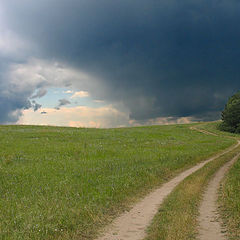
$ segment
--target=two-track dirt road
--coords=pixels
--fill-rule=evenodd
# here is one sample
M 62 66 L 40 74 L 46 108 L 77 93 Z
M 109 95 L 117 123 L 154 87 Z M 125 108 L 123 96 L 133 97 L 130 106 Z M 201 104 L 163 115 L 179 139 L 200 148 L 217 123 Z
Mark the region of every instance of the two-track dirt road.
M 236 148 L 240 145 L 240 141 L 235 145 L 209 159 L 208 159 L 185 171 L 180 174 L 168 182 L 164 184 L 159 188 L 150 193 L 134 206 L 132 208 L 129 212 L 125 212 L 114 220 L 110 225 L 106 227 L 97 240 L 140 240 L 144 238 L 146 234 L 145 232 L 147 228 L 150 224 L 153 218 L 157 212 L 164 199 L 171 193 L 176 186 L 188 176 L 195 172 L 206 164 L 227 153 Z M 216 192 L 214 192 L 210 189 L 216 188 L 217 189 L 224 174 L 228 170 L 230 166 L 235 161 L 235 157 L 233 160 L 229 162 L 220 169 L 215 177 L 208 187 L 209 192 L 204 195 L 209 194 L 213 197 L 208 197 L 204 200 L 204 204 L 208 205 L 208 207 L 213 206 L 209 211 L 216 211 L 215 199 L 216 201 Z M 209 220 L 212 221 L 212 216 L 209 218 L 205 216 L 206 214 L 202 212 L 205 210 L 205 205 L 200 209 L 200 222 L 201 224 L 200 229 L 200 233 L 201 239 L 207 240 L 211 240 L 216 239 L 220 240 L 222 238 L 208 238 L 208 235 L 206 235 L 206 228 L 204 226 L 208 225 Z M 196 129 L 195 127 L 190 129 L 195 130 L 202 132 L 204 134 L 213 134 L 206 131 Z M 207 231 L 213 231 L 216 236 L 216 231 L 221 233 L 221 228 L 213 230 L 209 228 Z
M 200 226 L 199 227 L 199 237 L 197 237 L 201 240 L 222 240 L 226 239 L 225 235 L 226 229 L 224 229 L 221 225 L 221 220 L 218 213 L 217 209 L 218 209 L 217 203 L 218 191 L 220 184 L 221 181 L 226 173 L 229 169 L 236 161 L 240 156 L 240 154 L 237 154 L 232 160 L 228 162 L 222 167 L 217 171 L 214 177 L 210 182 L 204 194 L 202 202 L 200 208 L 200 215 L 198 221 Z

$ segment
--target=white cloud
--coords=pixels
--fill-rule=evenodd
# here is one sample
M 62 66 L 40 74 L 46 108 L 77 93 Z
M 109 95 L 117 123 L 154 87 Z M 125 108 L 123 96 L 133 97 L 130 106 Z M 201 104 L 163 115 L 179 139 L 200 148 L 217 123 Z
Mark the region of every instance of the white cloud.
M 67 91 L 63 91 L 63 93 L 68 94 L 72 94 L 74 92 L 71 90 L 65 90 Z
M 20 119 L 17 124 L 21 124 L 52 125 L 63 126 L 86 127 L 93 127 L 104 128 L 125 126 L 129 126 L 129 117 L 127 113 L 121 112 L 114 108 L 114 107 L 110 105 L 98 108 L 93 108 L 84 106 L 72 107 L 69 108 L 63 107 L 58 110 L 51 108 L 44 108 L 44 111 L 42 110 L 35 112 L 31 109 L 24 110 Z M 48 114 L 40 114 L 43 112 Z
M 11 65 L 7 74 L 6 77 L 10 91 L 5 94 L 12 94 L 12 92 L 17 96 L 21 96 L 24 91 L 25 95 L 23 96 L 34 97 L 32 98 L 44 96 L 46 93 L 48 88 L 53 87 L 65 87 L 71 85 L 74 89 L 84 88 L 88 88 L 86 87 L 95 84 L 95 79 L 89 75 L 79 70 L 74 69 L 67 66 L 63 66 L 57 62 L 49 61 L 45 61 L 38 59 L 32 58 L 34 59 L 29 59 L 27 63 L 13 64 Z M 76 96 L 85 96 L 89 95 L 88 92 L 80 91 L 81 92 L 76 92 Z M 66 92 L 71 94 L 71 89 Z
M 32 58 L 25 61 L 11 61 L 7 64 L 7 68 L 0 60 L 0 93 L 1 97 L 0 108 L 1 110 L 0 123 L 10 122 L 14 122 L 18 119 L 18 115 L 13 115 L 12 112 L 32 107 L 30 100 L 31 98 L 42 97 L 47 93 L 48 88 L 66 88 L 70 87 L 76 91 L 83 89 L 93 89 L 98 86 L 96 79 L 80 70 L 77 70 L 68 66 L 60 64 L 55 61 L 45 61 L 40 59 Z M 55 100 L 53 95 L 51 101 Z M 2 57 L 0 49 L 0 58 Z
M 77 91 L 79 92 L 75 92 L 71 97 L 72 98 L 82 98 L 89 97 L 89 93 L 86 91 Z
M 87 82 L 93 80 L 89 75 L 78 70 L 59 64 L 58 62 L 44 61 L 40 59 L 36 59 L 32 58 L 34 59 L 29 59 L 29 61 L 25 63 L 21 64 L 16 64 L 12 65 L 10 71 L 12 82 L 22 84 L 29 85 L 43 85 L 59 87 L 62 86 L 70 85 L 75 82 L 82 83 L 83 86 L 85 86 Z
M 24 110 L 20 119 L 17 124 L 44 125 L 60 126 L 83 127 L 105 128 L 118 127 L 140 126 L 142 125 L 161 125 L 190 123 L 194 120 L 188 117 L 180 118 L 175 119 L 170 117 L 162 118 L 157 118 L 153 119 L 143 122 L 139 122 L 135 120 L 129 120 L 129 113 L 119 111 L 111 105 L 102 107 L 99 108 L 95 108 L 83 106 L 73 107 L 68 108 L 64 107 L 58 110 L 51 108 L 44 108 L 44 110 L 39 110 L 35 113 L 32 109 Z
M 104 103 L 104 100 L 94 100 L 94 102 L 99 103 Z

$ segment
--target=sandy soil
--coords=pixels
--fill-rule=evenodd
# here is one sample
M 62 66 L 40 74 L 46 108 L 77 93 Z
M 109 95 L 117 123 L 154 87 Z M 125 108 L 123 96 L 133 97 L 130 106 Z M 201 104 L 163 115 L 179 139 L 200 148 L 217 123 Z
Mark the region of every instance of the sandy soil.
M 154 216 L 158 211 L 159 207 L 167 195 L 170 194 L 177 185 L 188 176 L 204 166 L 204 165 L 213 160 L 237 147 L 239 143 L 231 147 L 224 152 L 220 153 L 213 157 L 183 172 L 170 181 L 164 184 L 159 188 L 154 191 L 148 195 L 134 206 L 129 212 L 125 212 L 114 220 L 111 225 L 107 226 L 100 236 L 97 240 L 140 240 L 144 238 L 146 234 L 145 232 L 147 227 L 149 226 Z M 205 131 L 204 132 L 206 134 L 210 134 Z M 197 128 L 193 130 L 198 130 Z
M 217 203 L 218 191 L 220 184 L 220 183 L 223 178 L 225 174 L 238 158 L 239 158 L 240 154 L 239 154 L 221 168 L 218 170 L 214 177 L 210 182 L 204 194 L 202 202 L 200 208 L 200 215 L 198 220 L 199 222 L 199 234 L 198 238 L 201 240 L 225 240 L 226 238 L 224 233 L 227 231 L 221 226 L 221 220 L 218 214 L 217 210 L 218 208 Z

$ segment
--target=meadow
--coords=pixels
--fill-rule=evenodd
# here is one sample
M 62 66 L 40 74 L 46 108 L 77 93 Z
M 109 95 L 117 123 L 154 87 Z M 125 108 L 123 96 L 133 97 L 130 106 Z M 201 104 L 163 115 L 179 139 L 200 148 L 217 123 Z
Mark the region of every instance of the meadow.
M 0 126 L 0 192 L 1 196 L 0 203 L 0 239 L 23 239 L 27 240 L 42 239 L 92 239 L 100 228 L 110 222 L 113 217 L 127 209 L 142 196 L 185 169 L 228 147 L 234 143 L 232 139 L 203 134 L 188 128 L 192 125 L 172 125 L 170 126 L 157 126 L 113 129 L 100 129 L 68 128 L 37 126 Z

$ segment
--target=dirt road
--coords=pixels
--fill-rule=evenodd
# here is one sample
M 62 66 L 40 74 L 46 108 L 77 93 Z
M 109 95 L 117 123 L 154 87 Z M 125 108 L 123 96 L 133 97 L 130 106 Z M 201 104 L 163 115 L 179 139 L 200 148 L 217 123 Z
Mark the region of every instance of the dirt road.
M 224 233 L 227 231 L 221 227 L 221 220 L 218 214 L 217 207 L 218 190 L 220 186 L 220 183 L 226 173 L 229 169 L 235 162 L 238 158 L 239 158 L 240 154 L 236 155 L 231 161 L 227 162 L 224 166 L 219 169 L 212 180 L 210 182 L 204 194 L 202 202 L 200 208 L 200 215 L 198 220 L 199 222 L 199 237 L 197 237 L 201 240 L 225 240 L 226 238 Z
M 157 212 L 164 199 L 171 193 L 176 186 L 188 176 L 195 172 L 209 162 L 217 158 L 234 149 L 240 145 L 240 141 L 237 144 L 229 148 L 225 151 L 205 161 L 200 163 L 193 167 L 183 172 L 170 181 L 164 184 L 159 188 L 154 191 L 148 195 L 134 206 L 129 212 L 124 213 L 115 219 L 111 225 L 107 226 L 100 236 L 97 240 L 140 240 L 144 238 L 146 229 L 150 224 L 154 216 Z M 205 130 L 204 134 L 208 134 Z

